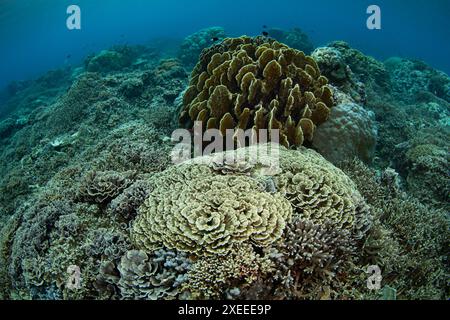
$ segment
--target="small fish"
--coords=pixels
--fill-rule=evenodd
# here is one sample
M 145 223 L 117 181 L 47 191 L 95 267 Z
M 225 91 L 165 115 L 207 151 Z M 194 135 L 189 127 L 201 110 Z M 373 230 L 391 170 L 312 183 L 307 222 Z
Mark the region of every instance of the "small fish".
M 71 58 L 71 54 L 68 54 L 66 57 L 66 59 L 70 59 Z
M 262 33 L 263 36 L 267 37 L 269 34 L 268 32 L 264 31 Z
M 263 25 L 263 27 L 262 25 L 263 29 L 267 29 L 267 25 Z
M 215 42 L 219 40 L 219 38 L 218 37 L 214 37 L 210 40 L 213 42 Z

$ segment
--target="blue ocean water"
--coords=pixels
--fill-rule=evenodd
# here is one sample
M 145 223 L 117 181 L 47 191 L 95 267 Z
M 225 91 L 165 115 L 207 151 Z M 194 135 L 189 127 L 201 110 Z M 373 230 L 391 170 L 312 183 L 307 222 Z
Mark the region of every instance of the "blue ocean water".
M 101 50 L 114 44 L 128 44 L 145 43 L 155 38 L 180 39 L 202 28 L 213 26 L 223 26 L 229 35 L 256 35 L 261 33 L 262 25 L 288 29 L 298 26 L 311 37 L 316 46 L 323 45 L 335 40 L 345 40 L 353 47 L 381 60 L 393 56 L 398 56 L 419 59 L 440 70 L 450 74 L 450 30 L 448 21 L 450 17 L 450 0 L 413 1 L 395 0 L 280 0 L 276 1 L 236 0 L 127 0 L 1 0 L 0 5 L 0 88 L 14 80 L 24 80 L 65 64 L 79 64 L 87 54 Z M 382 30 L 368 30 L 366 26 L 367 6 L 375 3 L 382 9 Z M 82 29 L 69 31 L 66 27 L 66 9 L 71 3 L 81 7 Z

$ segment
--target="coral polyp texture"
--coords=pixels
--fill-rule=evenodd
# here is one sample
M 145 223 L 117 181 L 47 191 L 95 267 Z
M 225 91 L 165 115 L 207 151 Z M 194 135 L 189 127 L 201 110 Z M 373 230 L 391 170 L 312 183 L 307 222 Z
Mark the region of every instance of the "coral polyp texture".
M 280 142 L 287 147 L 294 145 L 298 146 L 303 144 L 305 140 L 312 141 L 316 127 L 326 121 L 334 104 L 331 90 L 326 77 L 322 76 L 315 60 L 302 52 L 291 48 L 274 40 L 262 37 L 243 37 L 239 38 L 227 38 L 221 43 L 203 51 L 199 62 L 192 72 L 189 86 L 184 95 L 183 104 L 179 120 L 182 125 L 189 127 L 196 121 L 202 121 L 205 129 L 219 129 L 224 136 L 227 129 L 280 129 Z

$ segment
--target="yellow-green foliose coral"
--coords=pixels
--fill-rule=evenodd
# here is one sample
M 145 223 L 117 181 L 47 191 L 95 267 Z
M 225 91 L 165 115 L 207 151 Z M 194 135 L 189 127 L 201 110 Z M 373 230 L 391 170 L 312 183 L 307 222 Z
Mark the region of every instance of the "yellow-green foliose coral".
M 303 148 L 297 151 L 281 149 L 280 162 L 282 173 L 275 177 L 278 188 L 284 193 L 294 209 L 294 213 L 303 219 L 309 219 L 316 223 L 330 222 L 338 228 L 353 230 L 360 236 L 370 227 L 370 214 L 363 198 L 357 190 L 356 186 L 349 177 L 313 150 Z
M 194 121 L 202 121 L 206 129 L 219 129 L 224 135 L 227 129 L 279 129 L 281 142 L 284 146 L 302 145 L 305 140 L 311 141 L 316 127 L 328 119 L 331 108 L 334 104 L 327 78 L 323 77 L 314 59 L 300 51 L 293 49 L 273 40 L 261 37 L 254 38 L 243 37 L 225 39 L 222 43 L 204 51 L 191 76 L 190 86 L 184 95 L 183 104 L 179 120 L 182 125 L 191 126 Z
M 316 152 L 305 148 L 295 151 L 279 147 L 280 171 L 273 171 L 275 176 L 262 176 L 261 166 L 254 163 L 249 165 L 244 172 L 231 170 L 229 175 L 215 161 L 217 155 L 194 160 L 173 167 L 152 177 L 153 190 L 138 211 L 138 215 L 132 227 L 131 236 L 137 246 L 144 250 L 153 250 L 164 246 L 170 249 L 192 252 L 200 255 L 207 254 L 226 255 L 234 244 L 250 242 L 259 247 L 267 247 L 281 238 L 284 228 L 291 218 L 292 214 L 318 223 L 327 222 L 339 228 L 347 229 L 359 235 L 367 230 L 369 223 L 369 215 L 363 199 L 350 179 Z M 232 153 L 257 154 L 256 146 L 243 148 Z M 262 163 L 270 163 L 265 158 L 261 157 Z M 226 159 L 230 152 L 224 154 Z
M 258 246 L 266 246 L 281 238 L 284 228 L 292 213 L 291 206 L 281 193 L 269 193 L 265 191 L 265 186 L 258 180 L 249 176 L 242 176 L 222 175 L 206 164 L 187 163 L 170 168 L 164 172 L 155 176 L 153 181 L 154 189 L 139 210 L 138 215 L 132 227 L 132 238 L 138 247 L 151 250 L 164 246 L 170 249 L 175 249 L 202 254 L 226 254 L 234 244 L 250 241 Z

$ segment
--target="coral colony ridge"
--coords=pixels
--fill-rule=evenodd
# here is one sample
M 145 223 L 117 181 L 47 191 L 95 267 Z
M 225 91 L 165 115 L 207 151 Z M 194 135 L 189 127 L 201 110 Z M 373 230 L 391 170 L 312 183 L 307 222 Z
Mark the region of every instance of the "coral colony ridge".
M 422 299 L 447 299 L 449 295 L 449 163 L 450 77 L 420 61 L 396 58 L 380 62 L 340 41 L 316 48 L 302 30 L 270 30 L 270 37 L 230 37 L 222 27 L 212 27 L 188 36 L 179 46 L 177 54 L 171 56 L 151 46 L 116 46 L 87 57 L 82 65 L 50 71 L 34 80 L 11 83 L 0 121 L 0 298 L 5 299 Z

